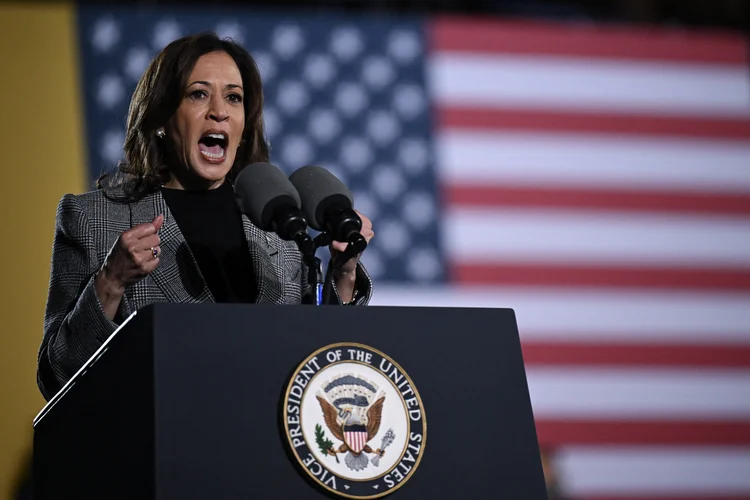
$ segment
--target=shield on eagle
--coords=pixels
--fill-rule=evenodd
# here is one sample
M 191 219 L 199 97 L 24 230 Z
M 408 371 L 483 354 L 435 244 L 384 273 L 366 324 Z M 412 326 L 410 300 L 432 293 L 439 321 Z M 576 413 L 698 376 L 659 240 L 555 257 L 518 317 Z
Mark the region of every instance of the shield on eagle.
M 361 453 L 368 441 L 368 433 L 366 427 L 363 425 L 350 425 L 348 426 L 344 425 L 344 434 L 345 442 L 351 451 L 356 454 Z

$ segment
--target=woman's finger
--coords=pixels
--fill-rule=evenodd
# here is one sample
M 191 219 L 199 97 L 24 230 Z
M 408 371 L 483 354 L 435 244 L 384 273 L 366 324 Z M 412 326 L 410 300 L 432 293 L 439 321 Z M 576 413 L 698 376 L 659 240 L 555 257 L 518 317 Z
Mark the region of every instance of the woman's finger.
M 158 265 L 160 261 L 159 254 L 160 256 L 160 249 L 157 247 L 155 247 L 148 259 L 141 266 L 142 271 L 144 275 L 147 275 L 154 271 Z
M 145 223 L 134 226 L 128 230 L 123 233 L 123 237 L 130 238 L 140 239 L 150 235 L 156 234 L 158 230 L 157 226 L 152 222 L 148 222 L 150 223 Z M 161 226 L 161 222 L 157 221 L 159 224 L 159 229 Z
M 344 242 L 334 241 L 331 243 L 331 247 L 335 250 L 340 252 L 344 252 L 346 250 L 348 243 Z
M 140 239 L 135 243 L 134 248 L 138 251 L 143 250 L 147 250 L 153 247 L 160 246 L 161 240 L 158 234 L 154 234 Z

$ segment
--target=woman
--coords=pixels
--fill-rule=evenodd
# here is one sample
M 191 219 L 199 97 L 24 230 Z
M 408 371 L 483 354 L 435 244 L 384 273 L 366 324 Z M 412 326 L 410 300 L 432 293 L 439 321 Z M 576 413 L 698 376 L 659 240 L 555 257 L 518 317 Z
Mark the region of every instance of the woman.
M 268 150 L 264 140 L 262 113 L 262 81 L 252 58 L 243 47 L 209 34 L 181 38 L 167 46 L 152 62 L 137 85 L 130 105 L 124 149 L 125 158 L 116 175 L 101 178 L 96 191 L 76 196 L 65 194 L 58 207 L 43 338 L 38 359 L 38 384 L 45 399 L 50 399 L 79 369 L 129 314 L 154 302 L 256 302 L 294 304 L 312 300 L 312 290 L 307 281 L 307 273 L 295 244 L 259 229 L 238 211 L 231 183 L 242 168 L 254 162 L 268 162 Z M 335 303 L 365 305 L 370 300 L 371 280 L 355 256 L 327 275 L 333 286 Z M 362 215 L 362 235 L 368 240 L 373 237 L 371 221 Z M 345 243 L 334 242 L 331 249 L 334 256 L 345 249 Z

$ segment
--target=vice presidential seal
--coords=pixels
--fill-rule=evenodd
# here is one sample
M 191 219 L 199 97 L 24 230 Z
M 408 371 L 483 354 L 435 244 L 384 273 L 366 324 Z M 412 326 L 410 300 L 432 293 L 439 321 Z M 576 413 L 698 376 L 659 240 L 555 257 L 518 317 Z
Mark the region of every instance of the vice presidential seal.
M 382 497 L 403 486 L 416 470 L 424 453 L 426 437 L 426 417 L 420 396 L 410 378 L 398 364 L 380 351 L 361 344 L 341 343 L 327 346 L 313 353 L 299 365 L 293 374 L 286 391 L 283 414 L 286 435 L 293 454 L 305 472 L 324 488 L 345 498 L 369 499 Z

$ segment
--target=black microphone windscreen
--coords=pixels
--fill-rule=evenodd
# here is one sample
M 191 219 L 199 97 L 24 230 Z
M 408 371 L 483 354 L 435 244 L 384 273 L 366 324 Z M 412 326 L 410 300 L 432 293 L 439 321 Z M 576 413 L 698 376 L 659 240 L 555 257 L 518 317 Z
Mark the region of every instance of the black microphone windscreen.
M 323 167 L 317 166 L 305 166 L 293 172 L 289 179 L 298 192 L 300 197 L 303 212 L 307 218 L 308 225 L 314 229 L 320 231 L 324 230 L 324 214 L 331 206 L 337 206 L 348 209 L 353 209 L 353 198 L 351 193 L 344 183 Z
M 241 210 L 249 217 L 252 222 L 263 230 L 268 231 L 273 231 L 272 219 L 276 209 L 284 206 L 297 208 L 301 207 L 300 195 L 287 177 L 278 167 L 269 163 L 259 162 L 249 165 L 243 169 L 237 177 L 234 184 L 234 191 Z

